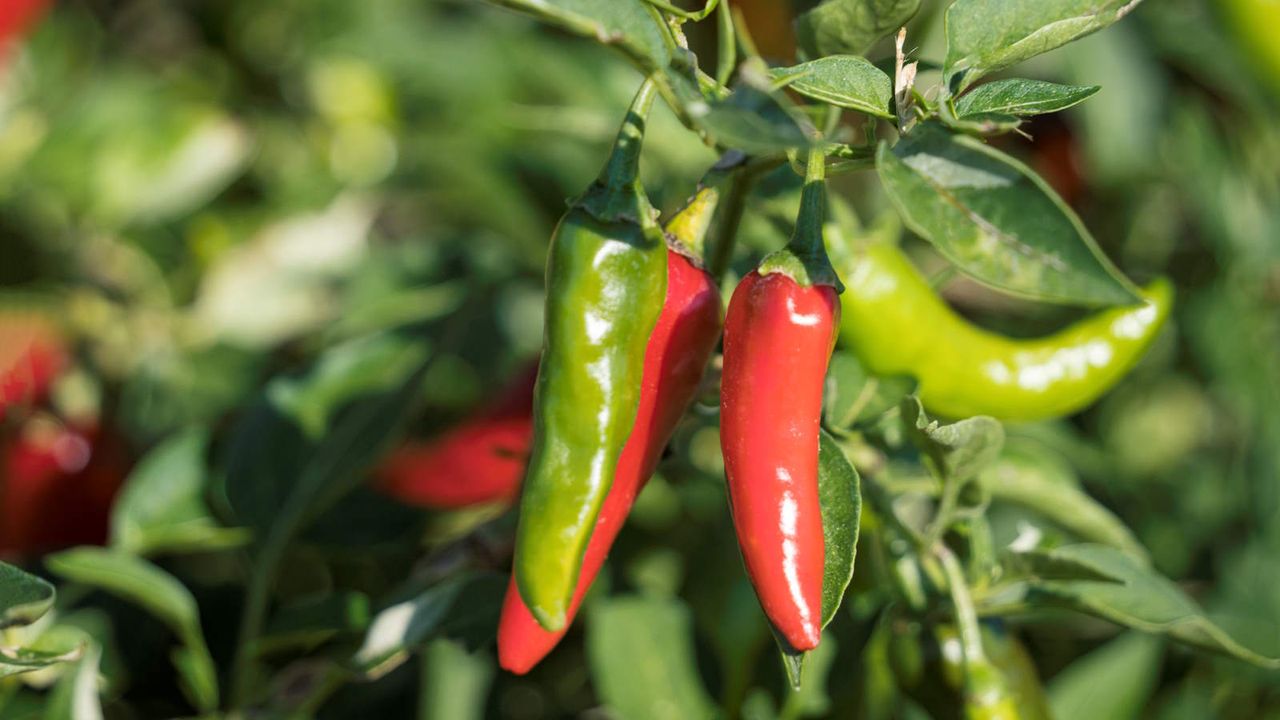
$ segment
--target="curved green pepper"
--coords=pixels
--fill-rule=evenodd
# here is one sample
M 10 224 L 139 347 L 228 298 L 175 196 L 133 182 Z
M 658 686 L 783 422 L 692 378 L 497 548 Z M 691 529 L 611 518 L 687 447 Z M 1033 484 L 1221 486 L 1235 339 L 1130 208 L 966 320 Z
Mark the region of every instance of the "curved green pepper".
M 515 575 L 520 595 L 541 626 L 554 632 L 564 625 L 590 534 L 612 482 L 620 454 L 632 428 L 637 410 L 646 344 L 663 307 L 666 291 L 666 247 L 662 232 L 637 176 L 645 114 L 653 101 L 653 86 L 647 81 L 637 95 L 620 131 L 611 156 L 598 180 L 571 206 L 554 231 L 547 264 L 544 345 L 535 394 L 534 440 L 523 492 L 515 552 Z
M 943 622 L 928 628 L 917 621 L 897 617 L 892 624 L 889 657 L 899 688 L 938 720 L 1047 720 L 1050 716 L 1046 697 L 1033 663 L 1018 640 L 1001 629 L 982 623 L 981 633 L 984 656 L 966 662 L 956 626 Z
M 1144 290 L 1145 305 L 1106 309 L 1054 334 L 1034 339 L 1011 339 L 975 326 L 950 308 L 896 246 L 875 242 L 851 254 L 840 269 L 848 288 L 841 297 L 842 317 L 839 344 L 854 351 L 869 370 L 880 375 L 912 375 L 919 381 L 919 398 L 931 412 L 952 417 L 988 415 L 1007 420 L 1034 420 L 1067 415 L 1088 405 L 1119 381 L 1146 351 L 1169 314 L 1173 292 L 1167 280 L 1157 280 Z

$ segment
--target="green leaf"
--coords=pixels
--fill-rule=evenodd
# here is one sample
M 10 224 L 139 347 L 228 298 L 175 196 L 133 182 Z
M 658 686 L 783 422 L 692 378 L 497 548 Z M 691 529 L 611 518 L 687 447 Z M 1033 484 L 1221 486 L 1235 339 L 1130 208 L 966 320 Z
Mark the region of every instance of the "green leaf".
M 1024 506 L 1086 541 L 1099 542 L 1112 546 L 1145 563 L 1149 555 L 1126 525 L 1108 509 L 1071 482 L 1063 482 L 1060 476 L 1072 477 L 1072 471 L 1068 463 L 1042 453 L 1032 454 L 1007 447 L 1005 452 L 996 463 L 981 473 L 978 479 L 995 498 Z
M 877 170 L 887 194 L 911 229 L 929 241 L 961 270 L 980 281 L 1008 293 L 1049 302 L 1100 305 L 1134 303 L 1139 299 L 1130 282 L 1105 258 L 1082 222 L 1042 180 L 1023 164 L 973 138 L 949 134 L 931 125 L 918 128 L 892 148 L 882 143 L 877 154 Z
M 823 527 L 825 555 L 822 610 L 822 628 L 827 626 L 839 608 L 846 589 L 853 576 L 861 514 L 861 496 L 859 475 L 834 438 L 824 431 L 820 435 L 818 478 Z
M 803 95 L 829 104 L 888 119 L 895 117 L 891 109 L 893 91 L 890 77 L 863 57 L 850 55 L 834 55 L 791 67 L 771 69 L 770 74 L 777 81 L 786 83 L 789 88 Z
M 957 0 L 947 10 L 945 18 L 947 50 L 944 66 L 944 82 L 953 94 L 959 94 L 981 76 L 1043 53 L 1110 25 L 1132 10 L 1142 0 L 1038 0 L 1032 3 L 1021 0 Z
M 1100 90 L 1100 86 L 1076 86 L 1029 79 L 1005 79 L 983 84 L 966 93 L 956 101 L 956 114 L 963 119 L 968 119 L 972 116 L 990 113 L 1019 116 L 1029 116 L 1060 111 L 1077 104 L 1090 97 Z
M 43 716 L 47 720 L 101 720 L 103 716 L 99 695 L 98 681 L 102 649 L 91 643 L 77 663 L 73 671 L 60 678 L 53 690 Z
M 229 445 L 225 473 L 226 496 L 239 520 L 254 529 L 260 545 L 287 543 L 305 526 L 364 480 L 364 472 L 392 441 L 413 400 L 426 364 L 424 342 L 408 333 L 386 333 L 340 345 L 328 351 L 305 377 L 274 380 L 236 429 Z
M 859 55 L 865 53 L 876 41 L 903 26 L 916 12 L 920 5 L 920 0 L 827 0 L 796 18 L 797 40 L 812 58 L 844 53 Z
M 796 110 L 784 96 L 748 82 L 742 82 L 723 100 L 706 100 L 685 82 L 677 80 L 672 86 L 685 89 L 679 93 L 687 114 L 695 124 L 721 147 L 738 149 L 748 154 L 770 154 L 807 146 L 809 141 L 797 120 Z
M 1115 578 L 1118 582 L 1106 582 L 1079 580 L 1048 580 L 1031 582 L 1032 600 L 1042 597 L 1058 604 L 1146 632 L 1163 634 L 1190 645 L 1231 656 L 1262 667 L 1280 668 L 1280 659 L 1265 657 L 1242 645 L 1206 617 L 1195 603 L 1173 583 L 1118 550 L 1100 545 L 1081 544 L 1056 548 L 1053 553 L 1065 561 L 1094 569 L 1098 573 Z
M 1113 583 L 1123 582 L 1123 578 L 1108 573 L 1094 564 L 1086 561 L 1081 561 L 1073 555 L 1057 552 L 1057 549 L 1033 549 L 1005 553 L 1004 566 L 1015 575 L 1040 581 L 1055 580 L 1082 580 Z
M 694 655 L 693 636 L 688 610 L 679 601 L 641 597 L 616 597 L 597 602 L 591 609 L 586 632 L 587 653 L 593 680 L 600 697 L 613 713 L 624 720 L 642 720 L 648 718 L 699 718 L 712 716 L 712 704 L 700 680 Z
M 931 459 L 939 473 L 962 483 L 973 477 L 989 465 L 998 457 L 1004 442 L 1004 427 L 992 417 L 976 416 L 945 425 L 928 418 L 918 398 L 909 395 L 900 405 L 905 425 L 913 440 L 923 453 Z
M 302 600 L 280 608 L 272 616 L 258 642 L 257 652 L 263 653 L 292 648 L 308 648 L 337 636 L 347 636 L 365 631 L 370 623 L 369 597 L 363 593 L 352 591 L 337 591 Z
M 1077 660 L 1056 675 L 1048 685 L 1047 691 L 1053 718 L 1089 718 L 1093 720 L 1126 720 L 1143 716 L 1158 681 L 1163 644 L 1159 638 L 1130 631 Z
M 505 579 L 491 573 L 456 575 L 418 592 L 408 593 L 379 612 L 370 623 L 363 643 L 351 659 L 355 671 L 374 680 L 405 662 L 411 652 L 418 650 L 430 639 L 441 636 L 456 637 L 468 635 L 468 631 L 480 625 L 484 631 L 478 634 L 492 637 L 506 586 Z
M 173 576 L 146 560 L 117 551 L 101 548 L 79 547 L 50 556 L 44 561 L 51 571 L 71 581 L 98 588 L 140 606 L 169 626 L 184 646 L 174 653 L 173 659 L 179 670 L 185 692 L 198 709 L 207 712 L 217 707 L 218 701 L 216 671 L 202 632 L 196 601 L 187 588 Z
M 134 468 L 113 506 L 111 522 L 111 545 L 127 553 L 142 555 L 159 552 L 204 551 L 235 546 L 248 540 L 247 532 L 239 529 L 222 527 L 213 518 L 203 498 L 207 482 L 205 457 L 208 441 L 207 430 L 192 429 L 175 436 L 154 449 Z
M 55 589 L 50 583 L 9 564 L 0 562 L 0 628 L 5 628 L 29 624 L 40 618 L 51 608 L 55 598 Z
M 62 663 L 75 661 L 82 656 L 85 646 L 83 642 L 69 649 L 47 650 L 32 648 L 9 648 L 0 654 L 0 678 L 45 669 Z
M 833 354 L 829 363 L 824 394 L 824 416 L 830 426 L 843 429 L 876 419 L 899 404 L 904 397 L 915 390 L 916 383 L 913 378 L 906 376 L 894 376 L 880 377 L 869 374 L 854 354 L 837 349 Z
M 1015 130 L 1022 123 L 1021 119 L 1015 116 L 1001 113 L 979 113 L 958 118 L 950 117 L 945 113 L 939 117 L 947 126 L 965 133 L 984 136 L 1001 134 Z
M 495 667 L 493 660 L 479 652 L 470 652 L 460 644 L 448 639 L 436 639 L 427 646 L 424 658 L 418 718 L 447 718 L 459 720 L 482 720 Z
M 565 30 L 618 48 L 643 70 L 650 71 L 666 67 L 671 59 L 671 41 L 655 10 L 645 0 L 490 0 L 497 4 L 530 14 Z

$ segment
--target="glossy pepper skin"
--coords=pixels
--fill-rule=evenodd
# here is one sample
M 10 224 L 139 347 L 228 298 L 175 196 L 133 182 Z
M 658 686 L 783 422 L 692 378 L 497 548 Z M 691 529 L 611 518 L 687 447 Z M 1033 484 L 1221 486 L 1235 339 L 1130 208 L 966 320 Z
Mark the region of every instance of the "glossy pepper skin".
M 601 510 L 584 557 L 581 571 L 567 616 L 565 629 L 549 631 L 540 626 L 517 592 L 514 578 L 508 587 L 498 627 L 498 657 L 503 669 L 524 675 L 553 649 L 563 636 L 603 564 L 637 496 L 653 472 L 677 424 L 695 396 L 706 365 L 716 345 L 721 330 L 721 299 L 713 278 L 682 251 L 691 235 L 701 236 L 714 209 L 715 189 L 706 188 L 667 225 L 668 235 L 681 245 L 668 251 L 666 299 L 661 314 L 646 347 L 640 400 L 633 429 L 619 460 L 613 485 Z
M 821 170 L 824 156 L 811 152 L 796 230 L 787 249 L 770 257 L 741 281 L 731 297 L 725 323 L 721 393 L 721 441 L 733 520 L 745 566 L 764 611 L 776 630 L 798 652 L 815 648 L 820 639 L 822 591 L 825 549 L 817 480 L 820 420 L 825 376 L 839 321 L 838 282 L 826 260 L 822 237 L 824 198 Z
M 623 124 L 609 162 L 595 184 L 573 204 L 554 232 L 548 258 L 543 352 L 535 395 L 534 440 L 522 498 L 515 550 L 515 578 L 523 600 L 543 627 L 555 631 L 564 627 L 591 532 L 613 481 L 617 463 L 636 417 L 647 341 L 662 309 L 666 292 L 667 256 L 663 235 L 638 179 L 638 164 L 645 114 L 654 94 L 652 84 L 646 81 Z
M 406 504 L 435 509 L 456 509 L 481 504 L 513 500 L 518 493 L 525 470 L 533 433 L 532 408 L 536 366 L 523 371 L 499 397 L 498 402 L 482 410 L 442 435 L 426 442 L 409 442 L 394 450 L 374 472 L 376 488 Z
M 842 269 L 851 289 L 841 297 L 843 315 L 839 344 L 855 352 L 868 370 L 881 375 L 912 375 L 919 381 L 918 395 L 929 411 L 952 418 L 986 414 L 1003 420 L 1028 421 L 1064 416 L 1086 407 L 1117 383 L 1145 353 L 1169 315 L 1173 295 L 1168 281 L 1158 280 L 1144 290 L 1145 305 L 1106 309 L 1051 335 L 1032 339 L 1011 339 L 975 326 L 951 309 L 896 246 L 878 242 L 853 253 Z

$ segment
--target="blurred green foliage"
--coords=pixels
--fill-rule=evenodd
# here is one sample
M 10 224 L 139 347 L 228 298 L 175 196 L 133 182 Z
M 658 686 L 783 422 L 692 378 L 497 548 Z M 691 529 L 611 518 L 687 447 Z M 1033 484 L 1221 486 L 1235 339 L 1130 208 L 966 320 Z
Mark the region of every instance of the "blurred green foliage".
M 0 302 L 40 303 L 55 312 L 75 342 L 79 364 L 72 394 L 125 434 L 135 453 L 203 453 L 201 428 L 220 433 L 206 455 L 221 478 L 206 511 L 236 525 L 236 467 L 227 429 L 273 399 L 324 429 L 338 398 L 412 381 L 398 432 L 426 436 L 460 418 L 537 352 L 541 336 L 542 259 L 553 222 L 596 171 L 639 76 L 614 53 L 489 6 L 456 0 L 90 1 L 59 3 L 0 71 Z M 1176 326 L 1114 394 L 1070 421 L 1007 427 L 1010 441 L 1069 486 L 1081 485 L 1127 523 L 1159 569 L 1204 605 L 1213 619 L 1262 653 L 1280 654 L 1280 283 L 1280 83 L 1243 51 L 1215 0 L 1146 2 L 1119 26 L 1029 62 L 1020 74 L 1103 88 L 1063 118 L 1034 119 L 999 144 L 1056 182 L 1117 264 L 1138 280 L 1168 274 L 1177 284 Z M 322 717 L 424 716 L 565 717 L 610 704 L 626 717 L 690 717 L 713 705 L 741 717 L 909 716 L 910 709 L 877 714 L 877 673 L 865 672 L 877 589 L 859 579 L 797 696 L 790 691 L 742 572 L 725 503 L 713 411 L 698 405 L 677 435 L 667 461 L 643 494 L 581 621 L 560 648 L 524 679 L 496 671 L 490 642 L 494 609 L 472 602 L 478 620 L 426 624 L 423 659 L 373 670 L 332 659 L 357 655 L 366 625 L 393 621 L 395 607 L 454 607 L 424 587 L 452 567 L 505 571 L 510 516 L 409 512 L 361 489 L 338 508 L 317 499 L 311 531 L 283 557 L 270 599 L 326 620 L 300 636 L 279 615 L 267 622 L 260 690 L 272 708 L 318 708 Z M 1057 615 L 1018 626 L 1057 707 L 1077 717 L 1256 718 L 1280 715 L 1280 674 L 1123 635 L 1093 620 Z M 78 625 L 99 639 L 107 712 L 114 717 L 175 716 L 189 711 L 182 693 L 210 702 L 169 664 L 171 629 L 82 580 L 60 588 L 55 627 Z M 200 612 L 178 622 L 187 636 L 203 634 L 226 687 L 248 572 L 236 537 L 223 535 L 193 553 L 210 519 L 195 513 L 194 530 L 129 539 L 191 590 Z M 715 155 L 660 107 L 646 139 L 643 174 L 655 204 L 668 212 L 687 196 Z M 946 293 L 968 316 L 1012 334 L 1035 334 L 1064 324 L 1072 311 L 1029 306 L 957 280 Z M 66 703 L 96 650 L 58 677 L 36 673 L 0 681 L 0 712 L 22 718 Z M 768 179 L 748 204 L 737 274 L 786 238 L 777 225 L 794 212 Z M 352 347 L 407 327 L 430 357 L 363 371 Z M 991 516 L 997 544 L 1007 545 L 1032 522 L 1047 533 L 1072 533 L 1023 509 L 1003 508 Z M 868 179 L 850 174 L 832 184 L 869 219 L 887 207 Z M 910 28 L 923 58 L 940 59 L 941 15 L 926 8 Z M 339 590 L 375 609 L 373 620 L 306 603 Z M 925 268 L 937 258 L 912 245 Z M 312 458 L 306 444 L 280 450 Z M 147 519 L 146 508 L 117 511 Z

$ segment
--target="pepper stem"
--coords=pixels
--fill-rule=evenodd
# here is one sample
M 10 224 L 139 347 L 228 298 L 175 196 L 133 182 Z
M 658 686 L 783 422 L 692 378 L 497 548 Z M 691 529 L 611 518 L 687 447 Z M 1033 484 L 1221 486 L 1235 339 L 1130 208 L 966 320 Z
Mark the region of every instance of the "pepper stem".
M 634 97 L 620 128 L 611 154 L 597 181 L 601 185 L 615 191 L 631 187 L 639 178 L 639 165 L 647 116 L 656 94 L 656 86 L 652 78 L 646 78 Z
M 826 252 L 823 234 L 825 219 L 825 161 L 826 155 L 819 136 L 810 147 L 806 167 L 805 177 L 796 224 L 790 240 L 785 248 L 766 257 L 759 266 L 760 275 L 782 271 L 803 286 L 828 285 L 843 293 L 844 288 Z

